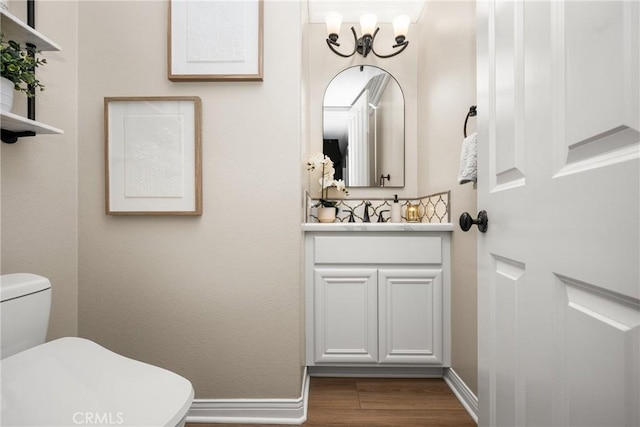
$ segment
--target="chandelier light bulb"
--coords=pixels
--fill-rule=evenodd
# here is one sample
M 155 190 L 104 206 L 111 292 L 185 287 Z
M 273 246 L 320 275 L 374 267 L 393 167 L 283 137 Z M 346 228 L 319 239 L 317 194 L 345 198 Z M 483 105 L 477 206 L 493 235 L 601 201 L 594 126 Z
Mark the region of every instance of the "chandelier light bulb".
M 395 17 L 393 21 L 394 35 L 397 43 L 403 43 L 407 35 L 410 22 L 410 17 L 406 15 L 400 15 Z
M 370 13 L 366 13 L 361 16 L 360 22 L 362 34 L 365 36 L 367 35 L 372 36 L 375 30 L 376 30 L 377 18 L 374 14 Z
M 334 35 L 339 35 L 340 30 L 342 22 L 342 17 L 339 13 L 333 12 L 328 12 L 325 17 L 327 29 L 327 33 L 329 36 Z

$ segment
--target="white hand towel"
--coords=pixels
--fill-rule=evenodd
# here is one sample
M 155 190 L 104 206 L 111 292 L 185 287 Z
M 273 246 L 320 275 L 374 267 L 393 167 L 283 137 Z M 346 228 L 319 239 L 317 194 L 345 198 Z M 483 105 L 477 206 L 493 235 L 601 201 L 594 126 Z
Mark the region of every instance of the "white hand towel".
M 477 133 L 473 133 L 465 138 L 462 145 L 460 164 L 458 179 L 459 183 L 462 184 L 469 182 L 477 182 Z

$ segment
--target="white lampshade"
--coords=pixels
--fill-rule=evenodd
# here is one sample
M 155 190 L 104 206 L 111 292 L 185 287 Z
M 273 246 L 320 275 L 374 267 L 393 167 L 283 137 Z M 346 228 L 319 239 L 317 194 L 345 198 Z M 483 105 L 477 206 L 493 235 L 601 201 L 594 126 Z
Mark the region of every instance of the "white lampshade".
M 339 34 L 342 22 L 342 17 L 339 13 L 333 12 L 328 12 L 325 18 L 327 27 L 327 31 L 328 35 L 335 34 Z
M 410 23 L 410 17 L 406 15 L 400 15 L 395 17 L 393 21 L 394 35 L 396 38 L 400 36 L 402 37 L 406 37 L 408 32 L 408 28 Z
M 374 31 L 375 31 L 377 22 L 377 18 L 374 14 L 370 13 L 365 13 L 367 14 L 362 15 L 360 21 L 362 35 L 373 35 Z

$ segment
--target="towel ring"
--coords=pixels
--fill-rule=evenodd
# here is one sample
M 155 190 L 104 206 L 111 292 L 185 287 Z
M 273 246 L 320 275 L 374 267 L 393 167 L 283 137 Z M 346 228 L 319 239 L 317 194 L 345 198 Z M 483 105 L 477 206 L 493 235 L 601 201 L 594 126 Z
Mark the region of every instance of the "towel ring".
M 465 119 L 464 125 L 464 129 L 463 131 L 465 139 L 467 136 L 467 124 L 469 117 L 475 117 L 477 114 L 477 107 L 476 105 L 472 105 L 470 108 L 468 113 Z

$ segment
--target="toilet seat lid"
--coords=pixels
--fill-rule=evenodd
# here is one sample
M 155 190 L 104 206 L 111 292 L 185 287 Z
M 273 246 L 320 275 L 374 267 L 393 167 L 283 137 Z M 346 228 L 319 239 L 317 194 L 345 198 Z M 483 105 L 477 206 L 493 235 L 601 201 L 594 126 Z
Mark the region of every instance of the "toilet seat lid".
M 21 297 L 46 290 L 51 288 L 51 283 L 47 278 L 37 275 L 29 273 L 14 273 L 10 274 L 5 274 L 0 276 L 0 301 L 2 302 Z
M 55 340 L 35 347 L 4 359 L 0 363 L 2 375 L 1 425 L 63 426 L 84 425 L 159 426 L 176 426 L 183 419 L 191 404 L 194 394 L 191 383 L 183 377 L 167 370 L 118 355 L 91 341 L 81 338 L 69 337 Z

